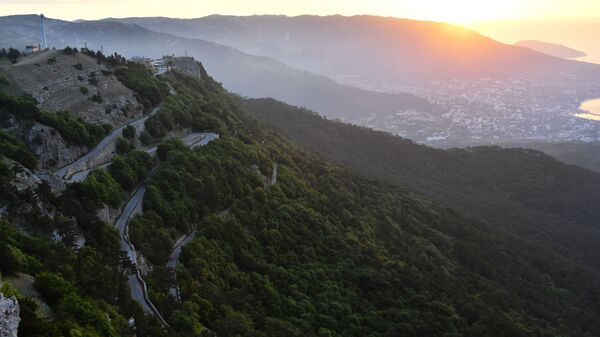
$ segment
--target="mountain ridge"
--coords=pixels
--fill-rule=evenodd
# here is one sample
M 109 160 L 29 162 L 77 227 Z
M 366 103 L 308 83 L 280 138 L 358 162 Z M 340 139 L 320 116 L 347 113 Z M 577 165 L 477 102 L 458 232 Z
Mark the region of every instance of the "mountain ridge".
M 553 56 L 562 58 L 567 59 L 574 59 L 584 57 L 588 55 L 585 52 L 574 49 L 561 44 L 556 43 L 552 43 L 538 40 L 522 40 L 514 44 L 517 46 L 524 47 L 543 53 Z

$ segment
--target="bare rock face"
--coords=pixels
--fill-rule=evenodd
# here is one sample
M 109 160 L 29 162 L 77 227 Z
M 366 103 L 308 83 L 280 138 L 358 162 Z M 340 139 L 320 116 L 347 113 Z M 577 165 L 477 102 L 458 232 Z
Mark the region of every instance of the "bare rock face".
M 77 117 L 94 124 L 103 124 L 120 125 L 143 115 L 143 106 L 138 102 L 134 93 L 117 80 L 111 69 L 104 64 L 100 64 L 93 58 L 82 53 L 66 55 L 60 50 L 55 51 L 45 51 L 26 58 L 17 64 L 3 68 L 3 72 L 23 91 L 32 95 L 38 102 L 41 109 L 47 111 L 67 111 Z
M 34 190 L 40 184 L 42 180 L 28 169 L 23 166 L 17 162 L 12 160 L 8 158 L 2 157 L 0 161 L 7 165 L 9 169 L 15 170 L 15 177 L 11 183 L 17 190 L 22 191 L 28 189 Z
M 106 223 L 112 224 L 116 221 L 120 214 L 120 210 L 118 209 L 113 208 L 107 205 L 104 205 L 104 207 L 97 211 L 97 214 L 98 218 Z
M 184 74 L 200 79 L 204 76 L 206 72 L 202 66 L 192 57 L 171 57 L 166 59 L 170 67 Z
M 49 168 L 62 167 L 69 163 L 73 162 L 87 152 L 87 147 L 83 146 L 68 146 L 58 131 L 51 127 L 36 123 L 32 123 L 22 127 L 21 134 L 27 146 L 39 159 L 42 168 Z
M 17 300 L 14 296 L 9 298 L 4 297 L 3 293 L 0 293 L 0 337 L 17 337 L 17 334 L 20 321 L 20 308 Z

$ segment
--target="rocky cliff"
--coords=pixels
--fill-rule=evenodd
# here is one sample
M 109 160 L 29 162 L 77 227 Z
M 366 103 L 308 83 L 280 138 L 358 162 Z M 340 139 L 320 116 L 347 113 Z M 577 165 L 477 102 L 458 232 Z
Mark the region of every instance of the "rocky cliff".
M 87 146 L 68 146 L 58 132 L 54 128 L 37 123 L 34 123 L 22 129 L 23 139 L 29 148 L 39 159 L 43 168 L 56 167 L 61 167 L 77 159 L 87 152 Z
M 19 305 L 17 300 L 14 296 L 9 298 L 4 297 L 4 295 L 0 292 L 0 337 L 17 337 L 17 334 L 20 321 L 20 310 Z
M 87 146 L 76 146 L 68 145 L 57 130 L 52 127 L 35 122 L 27 121 L 18 121 L 15 117 L 11 117 L 2 122 L 0 127 L 5 130 L 13 133 L 23 140 L 29 149 L 38 157 L 40 164 L 40 168 L 45 169 L 65 166 L 65 165 L 74 161 L 88 151 Z
M 167 60 L 169 66 L 174 69 L 184 74 L 200 79 L 204 77 L 206 73 L 205 69 L 192 57 L 169 57 Z

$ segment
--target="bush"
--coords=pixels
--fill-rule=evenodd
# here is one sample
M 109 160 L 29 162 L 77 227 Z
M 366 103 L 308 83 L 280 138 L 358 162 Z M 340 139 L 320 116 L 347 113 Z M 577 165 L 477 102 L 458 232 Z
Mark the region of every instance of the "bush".
M 68 46 L 63 49 L 63 54 L 68 55 L 72 55 L 78 53 L 78 52 L 77 48 L 72 48 Z
M 13 160 L 18 162 L 24 166 L 29 169 L 34 169 L 38 164 L 38 160 L 36 156 L 29 150 L 24 142 L 13 135 L 3 130 L 0 130 L 0 157 L 5 156 Z
M 75 120 L 66 112 L 60 112 L 52 113 L 44 112 L 40 114 L 39 122 L 51 126 L 58 130 L 64 140 L 73 145 L 84 145 L 91 146 L 97 143 L 106 133 L 105 127 L 89 124 L 80 119 Z
M 86 199 L 92 200 L 96 205 L 107 204 L 117 208 L 124 198 L 123 191 L 118 183 L 107 171 L 100 169 L 96 169 L 90 173 L 84 182 L 70 185 L 71 190 L 76 196 L 76 198 L 81 200 Z
M 94 95 L 89 99 L 92 101 L 98 103 L 102 103 L 103 101 L 103 100 L 99 92 L 98 93 Z
M 81 86 L 80 88 L 80 92 L 85 95 L 87 95 L 89 92 L 88 88 L 84 86 Z
M 8 52 L 7 57 L 12 64 L 15 64 L 19 57 L 21 57 L 21 53 L 17 50 L 12 48 L 9 48 Z
M 151 156 L 145 152 L 136 150 L 130 152 L 126 157 L 116 157 L 113 162 L 110 168 L 110 172 L 114 179 L 116 181 L 120 184 L 122 188 L 129 191 L 131 190 L 147 177 L 153 165 L 153 160 Z M 123 141 L 127 142 L 125 139 L 121 138 Z
M 89 77 L 88 80 L 89 84 L 93 85 L 97 85 L 99 82 L 97 75 L 98 74 L 94 71 L 89 73 Z
M 138 94 L 141 101 L 147 111 L 162 102 L 162 101 L 169 93 L 168 87 L 163 83 L 153 77 L 151 73 L 147 70 L 145 66 L 133 63 L 128 63 L 126 67 L 122 67 L 118 68 L 115 74 L 117 77 L 124 85 Z
M 118 137 L 116 141 L 116 150 L 117 154 L 122 155 L 126 154 L 129 152 L 130 148 L 130 144 L 128 140 L 126 138 L 122 137 Z
M 44 272 L 37 275 L 36 279 L 34 284 L 36 288 L 42 295 L 49 304 L 54 306 L 61 300 L 72 294 L 76 291 L 74 287 L 67 281 L 61 276 L 53 273 L 52 273 Z
M 135 138 L 136 134 L 136 128 L 131 125 L 127 125 L 123 130 L 122 134 L 124 138 L 130 139 L 130 140 Z
M 83 69 L 83 65 L 80 63 L 76 63 L 78 64 L 73 65 L 75 69 L 82 71 Z

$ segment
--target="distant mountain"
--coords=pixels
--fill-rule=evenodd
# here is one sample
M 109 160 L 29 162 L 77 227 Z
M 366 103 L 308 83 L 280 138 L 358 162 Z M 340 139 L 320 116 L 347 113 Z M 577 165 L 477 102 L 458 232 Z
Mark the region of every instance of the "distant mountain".
M 72 46 L 81 47 L 86 44 L 90 49 L 103 50 L 106 54 L 116 51 L 125 56 L 144 56 L 157 58 L 167 54 L 185 55 L 186 53 L 202 61 L 211 74 L 230 90 L 245 96 L 256 97 L 269 96 L 319 111 L 333 118 L 352 119 L 368 115 L 381 115 L 392 114 L 398 111 L 411 110 L 437 114 L 443 113 L 444 109 L 429 103 L 425 99 L 409 94 L 388 94 L 373 92 L 342 85 L 324 77 L 291 68 L 284 64 L 270 58 L 247 54 L 233 48 L 204 40 L 180 37 L 148 30 L 137 25 L 106 21 L 102 22 L 94 21 L 71 22 L 48 19 L 47 24 L 48 45 L 57 47 Z M 23 47 L 28 44 L 36 44 L 39 39 L 39 15 L 0 17 L 0 46 L 7 46 Z
M 598 36 L 597 32 L 600 31 L 600 17 L 594 18 L 546 19 L 532 19 L 500 20 L 492 21 L 474 22 L 469 26 L 476 30 L 503 42 L 511 43 L 521 40 L 533 40 L 558 42 L 573 48 L 584 51 L 589 55 L 581 59 L 589 62 L 600 63 L 600 44 L 598 44 Z
M 549 55 L 565 59 L 571 59 L 583 57 L 587 56 L 587 53 L 559 44 L 546 42 L 542 41 L 532 40 L 523 40 L 515 43 L 516 46 L 523 47 Z
M 431 102 L 443 107 L 444 113 L 425 113 L 421 110 L 404 110 L 386 114 L 368 114 L 345 119 L 350 122 L 396 134 L 430 145 L 443 147 L 453 144 L 469 145 L 482 143 L 567 141 L 588 142 L 600 141 L 600 124 L 573 117 L 582 101 L 600 96 L 600 66 L 553 57 L 525 48 L 500 43 L 473 31 L 449 24 L 370 16 L 300 16 L 296 17 L 276 16 L 253 16 L 243 17 L 215 15 L 196 19 L 145 18 L 106 19 L 138 24 L 152 30 L 187 37 L 200 38 L 230 46 L 249 53 L 271 57 L 294 67 L 329 77 L 341 83 L 369 90 L 384 92 L 409 92 L 426 98 Z M 314 109 L 330 117 L 327 111 Z
M 510 76 L 548 67 L 574 67 L 561 60 L 529 50 L 503 44 L 470 30 L 458 26 L 442 23 L 370 16 L 299 16 L 295 17 L 279 16 L 249 16 L 243 17 L 214 15 L 196 19 L 148 18 L 108 19 L 137 24 L 153 30 L 191 38 L 199 38 L 232 46 L 248 53 L 271 57 L 297 68 L 328 76 L 354 76 L 391 84 L 413 84 L 436 80 L 444 80 L 456 78 L 473 79 L 484 77 Z

